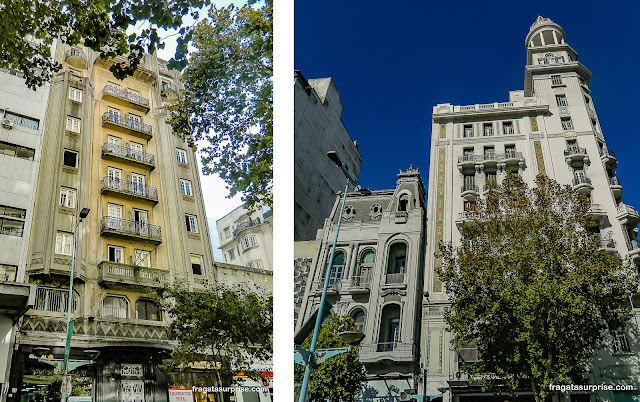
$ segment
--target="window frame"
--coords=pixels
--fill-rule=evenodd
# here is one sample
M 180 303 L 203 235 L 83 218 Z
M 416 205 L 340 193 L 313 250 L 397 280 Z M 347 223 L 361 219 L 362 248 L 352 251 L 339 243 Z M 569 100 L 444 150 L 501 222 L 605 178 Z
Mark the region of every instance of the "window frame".
M 82 121 L 81 119 L 76 117 L 67 115 L 66 118 L 66 124 L 65 126 L 67 131 L 79 134 L 81 133 Z M 77 128 L 76 130 L 76 126 L 77 124 Z
M 571 117 L 561 117 L 560 120 L 561 120 L 561 124 L 563 131 L 570 131 L 575 129 L 572 122 Z
M 177 160 L 179 163 L 188 164 L 188 162 L 187 155 L 185 150 L 180 148 L 176 148 L 176 156 Z M 182 156 L 182 161 L 180 157 L 180 156 Z
M 563 85 L 562 76 L 558 74 L 556 75 L 551 75 L 552 86 L 553 85 Z
M 142 297 L 136 300 L 135 307 L 135 315 L 136 319 L 140 320 L 151 321 L 162 321 L 162 315 L 160 306 L 157 302 L 152 299 Z M 148 309 L 147 305 L 153 305 L 156 309 L 157 315 L 157 319 L 149 318 Z M 139 315 L 139 304 L 144 303 L 144 308 L 145 318 L 141 318 Z
M 193 196 L 192 188 L 192 184 L 190 180 L 184 179 L 180 179 L 180 186 L 182 195 L 191 196 Z
M 55 254 L 71 256 L 73 251 L 73 233 L 61 231 L 57 231 L 56 234 L 55 250 Z M 69 250 L 68 254 L 64 252 L 67 246 Z M 60 242 L 60 249 L 58 246 Z M 59 243 L 59 239 L 61 239 Z
M 567 107 L 568 105 L 566 94 L 556 94 L 555 96 L 556 100 L 556 103 L 558 107 Z
M 75 168 L 77 169 L 79 165 L 79 152 L 71 149 L 65 148 L 63 150 L 62 161 L 62 165 L 68 167 Z M 65 162 L 65 155 L 67 152 L 71 154 L 75 154 L 75 166 L 67 165 Z
M 102 300 L 101 305 L 101 317 L 107 317 L 119 319 L 128 319 L 130 316 L 130 303 L 127 297 L 122 295 L 111 294 L 107 294 Z M 117 299 L 124 300 L 126 308 L 125 309 L 125 317 L 121 317 L 116 315 L 110 314 L 105 314 L 105 302 L 108 300 Z
M 60 191 L 59 206 L 61 206 L 66 208 L 75 209 L 77 205 L 77 189 L 69 187 L 63 186 L 61 186 Z M 68 202 L 69 198 L 73 200 L 73 205 L 64 205 Z M 71 191 L 73 195 L 71 198 L 70 195 Z M 63 194 L 64 196 L 65 202 L 63 202 Z
M 198 233 L 198 229 L 197 216 L 192 214 L 185 214 L 185 221 L 187 232 L 192 233 Z
M 190 256 L 191 264 L 191 271 L 193 275 L 203 276 L 204 275 L 203 262 L 203 257 L 200 255 L 191 254 Z M 194 269 L 194 265 L 197 265 L 199 268 L 199 273 L 196 273 Z M 195 259 L 197 258 L 199 263 L 198 264 L 194 264 L 194 259 Z
M 69 86 L 68 99 L 74 102 L 81 103 L 83 102 L 83 92 L 81 89 L 71 86 Z

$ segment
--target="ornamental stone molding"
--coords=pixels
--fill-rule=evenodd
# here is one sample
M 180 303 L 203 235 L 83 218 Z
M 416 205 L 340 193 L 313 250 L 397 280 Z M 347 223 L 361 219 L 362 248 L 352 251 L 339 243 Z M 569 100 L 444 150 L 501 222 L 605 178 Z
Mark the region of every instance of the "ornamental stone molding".
M 54 264 L 58 264 L 62 265 L 71 266 L 72 261 L 70 259 L 60 258 L 54 258 Z
M 71 209 L 63 207 L 59 207 L 57 212 L 65 215 L 75 216 L 75 209 Z
M 67 166 L 63 166 L 62 169 L 63 172 L 71 174 L 78 174 L 78 168 L 69 167 Z

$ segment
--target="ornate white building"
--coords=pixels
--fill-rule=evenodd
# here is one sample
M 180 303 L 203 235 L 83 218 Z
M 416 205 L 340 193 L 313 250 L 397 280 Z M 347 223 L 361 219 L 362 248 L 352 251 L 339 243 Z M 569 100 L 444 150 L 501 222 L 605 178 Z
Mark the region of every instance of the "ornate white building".
M 424 288 L 430 292 L 430 301 L 422 301 L 422 323 L 421 368 L 428 360 L 426 394 L 446 400 L 464 401 L 493 400 L 468 382 L 459 368 L 463 362 L 471 362 L 478 357 L 474 349 L 453 350 L 442 314 L 449 301 L 434 270 L 442 262 L 434 256 L 439 240 L 459 245 L 461 238 L 460 227 L 468 217 L 466 211 L 474 210 L 476 200 L 483 197 L 489 182 L 501 182 L 507 170 L 517 172 L 530 186 L 540 172 L 562 184 L 568 184 L 591 197 L 593 218 L 599 225 L 595 230 L 600 233 L 602 248 L 623 258 L 630 257 L 636 264 L 640 263 L 640 249 L 636 240 L 639 217 L 635 208 L 624 203 L 621 184 L 616 175 L 617 158 L 606 144 L 589 87 L 592 73 L 578 60 L 578 54 L 565 40 L 565 31 L 550 19 L 538 17 L 526 37 L 527 61 L 525 72 L 524 90 L 510 91 L 509 101 L 461 106 L 441 103 L 433 108 L 433 114 L 427 214 L 428 220 L 425 281 Z M 589 382 L 595 384 L 640 384 L 637 361 L 640 351 L 637 325 L 632 322 L 624 330 L 611 333 L 610 344 L 599 352 Z M 598 400 L 631 400 L 631 393 L 606 391 L 598 394 Z M 572 396 L 571 400 L 594 400 L 592 396 Z M 425 350 L 427 331 L 429 335 L 429 351 Z

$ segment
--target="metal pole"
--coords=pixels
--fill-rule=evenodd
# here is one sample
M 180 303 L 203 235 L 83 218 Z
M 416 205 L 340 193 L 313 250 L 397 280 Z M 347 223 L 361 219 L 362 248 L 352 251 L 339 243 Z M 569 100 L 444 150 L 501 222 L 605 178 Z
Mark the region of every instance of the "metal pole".
M 429 350 L 430 326 L 430 300 L 427 295 L 427 311 L 428 313 L 427 318 L 426 345 L 425 358 L 424 381 L 424 396 L 423 400 L 426 402 L 427 400 L 427 382 L 428 372 Z
M 320 330 L 321 322 L 323 314 L 324 304 L 326 297 L 330 275 L 335 253 L 338 237 L 340 227 L 348 189 L 350 181 L 349 175 L 348 177 L 343 196 L 333 244 L 324 280 L 324 285 L 317 316 L 309 352 L 309 360 L 306 365 L 305 372 L 300 392 L 299 402 L 305 402 L 307 390 L 310 379 L 311 372 L 315 357 L 315 349 L 317 340 Z
M 66 340 L 64 357 L 62 369 L 64 373 L 63 382 L 63 389 L 65 389 L 65 382 L 68 375 L 68 363 L 70 351 L 70 343 L 73 330 L 73 326 L 71 324 L 71 316 L 73 296 L 74 270 L 75 262 L 77 229 L 82 220 L 80 217 L 74 228 L 74 231 L 72 249 L 72 262 L 70 272 L 70 280 L 68 298 L 67 323 L 67 338 Z M 65 390 L 67 391 L 62 393 L 63 401 L 66 401 L 68 395 L 70 390 Z

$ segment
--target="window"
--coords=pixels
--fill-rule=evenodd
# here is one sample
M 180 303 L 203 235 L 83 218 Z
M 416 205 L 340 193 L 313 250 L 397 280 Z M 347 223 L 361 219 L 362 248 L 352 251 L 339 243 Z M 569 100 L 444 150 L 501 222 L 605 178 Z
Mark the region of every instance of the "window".
M 12 265 L 0 264 L 0 282 L 7 281 L 15 281 L 16 279 L 16 274 L 18 267 Z
M 80 89 L 73 87 L 69 86 L 69 99 L 75 102 L 82 103 L 83 93 Z
M 177 161 L 184 164 L 187 164 L 186 150 L 178 149 L 176 151 Z
M 138 250 L 137 248 L 135 251 L 134 261 L 134 265 L 142 267 L 146 267 L 149 268 L 151 267 L 150 256 L 150 251 Z
M 344 268 L 344 264 L 345 256 L 343 252 L 337 251 L 334 256 L 333 263 L 330 269 L 329 280 L 329 287 L 336 286 L 340 282 Z
M 200 256 L 195 255 L 191 255 L 191 261 L 192 273 L 195 275 L 203 275 L 202 262 L 202 257 Z M 234 253 L 232 251 L 230 254 Z
M 573 125 L 570 117 L 562 117 L 561 120 L 562 129 L 566 131 L 567 130 L 573 130 Z
M 188 180 L 180 179 L 181 192 L 183 195 L 192 196 L 191 186 L 191 182 Z
M 400 242 L 392 245 L 389 250 L 389 254 L 387 270 L 387 274 L 404 274 L 406 271 L 406 247 L 407 247 L 405 243 Z
M 360 283 L 366 284 L 371 282 L 372 273 L 374 268 L 375 262 L 375 251 L 369 250 L 362 255 L 360 264 L 359 275 L 359 279 Z
M 68 208 L 76 208 L 76 189 L 64 187 L 61 187 L 60 197 L 60 201 L 59 205 Z
M 251 247 L 257 246 L 257 242 L 256 241 L 255 236 L 249 236 L 244 238 L 243 237 L 241 244 L 243 248 L 243 249 L 247 249 Z
M 225 238 L 229 238 L 233 235 L 231 235 L 230 227 L 226 227 L 224 230 Z
M 401 195 L 399 200 L 398 203 L 398 211 L 401 212 L 405 212 L 408 210 L 409 196 L 408 194 L 405 194 Z
M 66 166 L 76 168 L 78 167 L 78 152 L 71 150 L 65 149 L 63 155 L 63 165 Z
M 516 151 L 516 148 L 514 144 L 507 144 L 509 145 L 505 145 L 505 155 L 507 158 L 511 158 L 517 156 L 515 155 Z
M 68 70 L 71 74 L 77 77 L 81 77 L 82 75 L 80 71 L 81 70 L 79 70 L 69 67 Z
M 230 250 L 229 253 L 230 260 L 235 260 L 236 256 L 235 258 L 235 250 Z
M 160 321 L 161 319 L 160 310 L 157 304 L 153 300 L 143 299 L 139 299 L 136 303 L 136 318 L 142 320 L 147 320 Z
M 485 182 L 488 186 L 489 183 L 497 183 L 497 179 L 496 172 L 485 172 Z
M 261 260 L 252 260 L 247 263 L 247 266 L 250 267 L 260 269 L 262 268 L 262 264 Z
M 470 175 L 466 174 L 463 177 L 463 191 L 471 191 L 475 190 L 475 175 L 473 174 Z
M 383 309 L 380 324 L 381 326 L 379 334 L 378 350 L 379 352 L 396 350 L 395 349 L 400 340 L 400 306 L 397 304 L 388 304 Z
M 24 147 L 6 142 L 0 141 L 0 154 L 16 157 L 29 160 L 33 160 L 35 151 L 34 149 Z
M 355 326 L 356 326 L 359 331 L 364 333 L 365 318 L 365 314 L 364 310 L 358 309 L 352 313 L 352 318 L 353 316 Z
M 124 261 L 124 251 L 123 247 L 109 245 L 108 248 L 108 261 L 118 263 L 123 263 Z
M 24 228 L 24 219 L 26 215 L 26 210 L 22 209 L 5 206 L 0 206 L 0 234 L 19 237 L 22 237 Z
M 108 107 L 108 117 L 109 121 L 114 121 L 112 122 L 118 123 L 120 119 L 120 111 L 121 110 L 110 107 Z
M 556 99 L 557 105 L 561 107 L 566 106 L 568 106 L 566 95 L 562 94 L 558 95 L 556 95 Z
M 39 126 L 39 120 L 30 118 L 25 116 L 18 115 L 7 111 L 4 115 L 4 118 L 13 121 L 15 125 L 21 126 L 27 128 L 34 130 L 38 130 Z
M 627 353 L 631 352 L 627 336 L 623 328 L 618 328 L 610 331 L 610 333 L 613 339 L 612 345 L 613 353 Z
M 493 136 L 493 125 L 491 124 L 485 124 L 483 128 L 484 128 L 484 136 Z
M 562 79 L 560 75 L 551 75 L 552 85 L 562 85 Z
M 77 118 L 69 116 L 67 116 L 66 123 L 66 130 L 72 132 L 76 133 L 80 133 L 81 125 L 81 120 Z
M 197 223 L 196 216 L 186 214 L 185 216 L 186 228 L 188 232 L 196 233 L 198 232 L 197 227 Z
M 123 318 L 128 318 L 128 301 L 125 297 L 121 296 L 106 296 L 103 301 L 102 316 L 106 317 Z
M 473 137 L 473 127 L 470 125 L 465 125 L 464 128 L 463 134 L 463 138 L 468 138 Z
M 484 147 L 484 154 L 485 158 L 491 158 L 495 157 L 495 148 L 492 146 L 488 146 Z
M 513 122 L 503 122 L 503 135 L 509 135 L 514 134 Z
M 4 206 L 0 205 L 0 215 L 7 217 L 22 219 L 25 219 L 26 215 L 26 210 L 24 209 L 16 208 L 8 206 Z
M 63 313 L 68 311 L 68 299 L 69 293 L 68 289 L 62 289 L 39 287 L 36 291 L 36 299 L 34 308 L 37 310 L 59 312 Z M 73 292 L 72 297 L 72 313 L 78 313 L 78 297 L 77 293 Z
M 62 232 L 57 232 L 56 237 L 55 253 L 65 255 L 72 255 L 72 251 L 73 235 L 72 233 Z
M 477 206 L 475 201 L 464 201 L 464 211 L 468 212 L 477 210 Z

